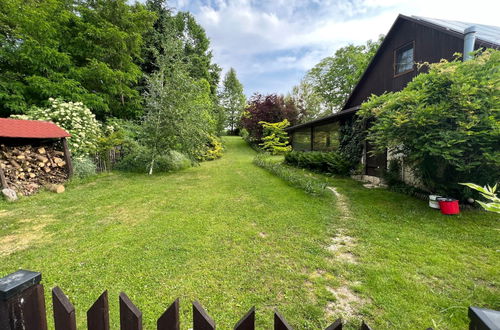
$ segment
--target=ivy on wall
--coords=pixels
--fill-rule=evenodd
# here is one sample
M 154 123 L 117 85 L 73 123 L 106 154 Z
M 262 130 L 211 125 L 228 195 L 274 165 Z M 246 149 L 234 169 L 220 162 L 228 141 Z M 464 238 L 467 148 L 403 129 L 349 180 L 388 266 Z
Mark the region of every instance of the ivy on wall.
M 366 129 L 365 131 L 366 120 L 360 118 L 355 115 L 341 122 L 339 132 L 339 151 L 344 158 L 349 162 L 351 171 L 355 170 L 359 165 L 361 161 L 363 151 L 364 141 L 366 137 Z

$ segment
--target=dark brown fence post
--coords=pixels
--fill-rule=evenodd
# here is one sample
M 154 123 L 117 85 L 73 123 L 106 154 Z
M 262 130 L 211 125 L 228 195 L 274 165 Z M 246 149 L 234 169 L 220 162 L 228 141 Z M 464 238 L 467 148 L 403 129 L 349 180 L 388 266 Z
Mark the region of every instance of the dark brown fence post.
M 52 291 L 53 310 L 55 327 L 56 330 L 76 330 L 76 322 L 75 309 L 61 289 L 59 287 L 55 287 Z
M 142 313 L 131 301 L 126 294 L 122 292 L 119 296 L 120 312 L 120 330 L 142 330 Z
M 73 176 L 73 168 L 71 156 L 71 152 L 70 152 L 66 138 L 62 138 L 61 140 L 63 148 L 64 155 L 66 164 L 66 167 L 68 172 L 68 176 L 71 177 Z
M 193 330 L 212 330 L 216 329 L 216 326 L 214 321 L 203 308 L 199 302 L 195 301 L 193 304 Z
M 342 320 L 339 318 L 333 323 L 324 330 L 342 330 L 342 325 L 343 327 Z
M 278 311 L 279 310 L 275 310 L 274 317 L 274 330 L 291 330 L 293 329 L 287 322 L 284 318 Z
M 87 324 L 88 330 L 109 330 L 109 311 L 108 298 L 107 291 L 104 291 L 99 298 L 98 298 L 87 312 Z
M 5 330 L 47 330 L 46 314 L 43 287 L 40 283 L 41 279 L 41 273 L 23 270 L 19 270 L 0 279 L 0 329 Z
M 361 324 L 360 330 L 371 330 L 371 326 L 370 328 L 363 320 Z
M 255 306 L 248 311 L 246 315 L 241 318 L 236 325 L 235 324 L 234 330 L 254 330 L 255 328 Z
M 179 299 L 176 299 L 167 309 L 161 316 L 157 321 L 157 330 L 180 330 L 179 305 Z

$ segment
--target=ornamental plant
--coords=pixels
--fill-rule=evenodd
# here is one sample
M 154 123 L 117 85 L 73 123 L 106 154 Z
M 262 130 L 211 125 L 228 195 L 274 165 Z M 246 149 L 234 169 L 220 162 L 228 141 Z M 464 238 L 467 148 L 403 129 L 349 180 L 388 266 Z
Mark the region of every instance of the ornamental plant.
M 208 137 L 208 141 L 200 158 L 200 160 L 214 160 L 219 158 L 222 157 L 224 149 L 222 143 L 219 138 L 214 135 L 210 134 Z
M 290 125 L 289 121 L 285 118 L 282 122 L 270 123 L 263 121 L 259 122 L 263 128 L 264 135 L 262 139 L 263 142 L 259 144 L 262 148 L 264 150 L 274 155 L 281 154 L 287 152 L 291 150 L 291 146 L 288 145 L 288 136 L 284 129 Z
M 402 154 L 406 163 L 411 166 L 422 183 L 432 192 L 454 196 L 463 200 L 473 196 L 471 191 L 459 185 L 459 182 L 472 181 L 482 185 L 500 179 L 500 87 L 500 50 L 488 50 L 477 54 L 474 59 L 464 62 L 458 58 L 450 62 L 443 60 L 439 63 L 424 65 L 428 67 L 428 73 L 421 73 L 401 91 L 372 97 L 362 105 L 361 115 L 368 120 L 374 120 L 368 134 L 368 138 L 382 153 L 388 148 Z
M 56 99 L 50 98 L 49 101 L 51 105 L 49 108 L 41 108 L 35 107 L 29 110 L 26 115 L 16 115 L 11 117 L 16 118 L 49 121 L 54 123 L 69 132 L 71 136 L 68 140 L 70 149 L 73 155 L 78 156 L 87 156 L 96 151 L 101 129 L 101 124 L 95 119 L 95 115 L 81 102 L 66 102 L 60 99 Z
M 490 202 L 477 201 L 484 209 L 491 212 L 500 213 L 500 199 L 496 193 L 497 186 L 496 184 L 492 187 L 488 185 L 482 187 L 473 183 L 461 183 L 461 184 L 477 191 L 485 198 L 489 200 Z
M 260 143 L 264 134 L 261 122 L 276 123 L 286 119 L 291 125 L 295 125 L 298 121 L 298 111 L 292 99 L 287 99 L 281 95 L 271 94 L 265 96 L 260 94 L 254 94 L 250 99 L 248 105 L 242 115 L 241 120 L 242 128 L 246 129 L 249 133 L 248 140 L 253 142 Z

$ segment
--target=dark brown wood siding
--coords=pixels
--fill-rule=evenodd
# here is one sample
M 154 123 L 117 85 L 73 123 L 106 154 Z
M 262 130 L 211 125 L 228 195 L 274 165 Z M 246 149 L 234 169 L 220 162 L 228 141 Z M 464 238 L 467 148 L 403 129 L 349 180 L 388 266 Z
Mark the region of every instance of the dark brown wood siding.
M 386 41 L 360 82 L 344 107 L 345 109 L 359 105 L 368 99 L 372 94 L 379 95 L 391 91 L 398 91 L 402 89 L 414 78 L 417 73 L 416 67 L 410 72 L 394 77 L 394 51 L 398 48 L 414 41 L 414 62 L 428 62 L 432 63 L 437 62 L 444 58 L 449 60 L 453 58 L 453 54 L 457 52 L 463 52 L 463 38 L 459 36 L 455 36 L 447 33 L 403 18 L 399 18 L 388 36 Z

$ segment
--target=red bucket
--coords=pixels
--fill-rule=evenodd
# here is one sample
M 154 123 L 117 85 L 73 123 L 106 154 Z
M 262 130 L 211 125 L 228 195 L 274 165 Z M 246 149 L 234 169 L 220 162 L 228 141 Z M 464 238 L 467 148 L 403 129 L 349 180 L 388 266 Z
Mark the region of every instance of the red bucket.
M 453 215 L 458 214 L 460 213 L 458 200 L 453 199 L 449 198 L 438 198 L 438 200 L 440 208 L 442 214 L 447 215 Z

